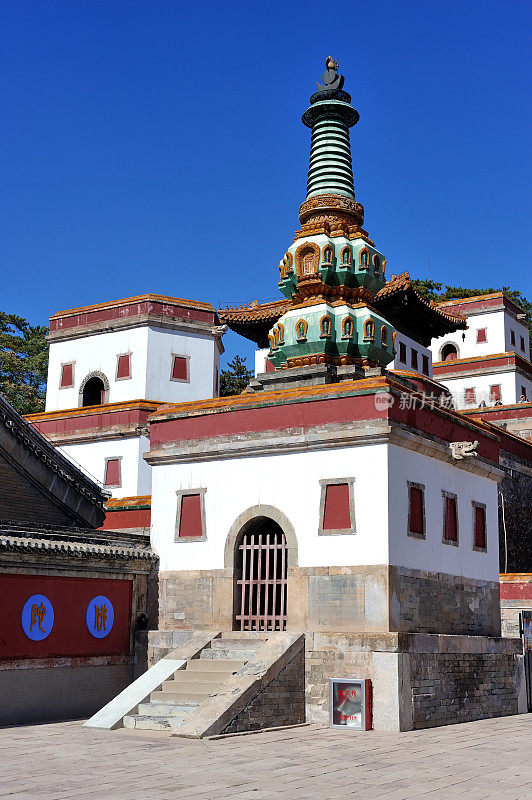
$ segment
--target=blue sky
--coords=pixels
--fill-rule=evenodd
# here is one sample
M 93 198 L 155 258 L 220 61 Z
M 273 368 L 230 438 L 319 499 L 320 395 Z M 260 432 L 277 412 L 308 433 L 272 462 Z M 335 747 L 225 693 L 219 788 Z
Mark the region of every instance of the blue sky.
M 41 324 L 56 310 L 147 292 L 211 301 L 215 306 L 277 298 L 278 263 L 298 226 L 297 208 L 304 199 L 310 132 L 299 122 L 329 54 L 337 58 L 361 120 L 351 133 L 357 199 L 365 205 L 367 230 L 388 259 L 388 275 L 408 269 L 412 275 L 469 287 L 510 284 L 532 297 L 530 202 L 532 105 L 530 101 L 532 5 L 528 2 L 453 1 L 397 2 L 237 2 L 142 0 L 1 0 L 2 78 L 0 257 L 4 274 L 2 308 Z M 231 333 L 225 337 L 227 355 L 251 354 L 253 346 Z

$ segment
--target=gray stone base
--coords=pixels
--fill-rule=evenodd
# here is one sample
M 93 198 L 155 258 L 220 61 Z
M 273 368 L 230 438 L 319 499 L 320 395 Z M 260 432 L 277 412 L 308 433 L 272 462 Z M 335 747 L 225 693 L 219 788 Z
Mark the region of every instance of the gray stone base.
M 302 721 L 329 724 L 329 678 L 367 678 L 371 679 L 373 704 L 372 727 L 381 731 L 405 731 L 527 712 L 521 640 L 495 637 L 410 633 L 384 633 L 306 632 L 304 660 L 301 654 L 280 671 L 277 679 L 252 701 L 228 727 L 228 732 L 281 725 Z M 187 633 L 183 631 L 152 631 L 150 635 L 150 657 L 166 654 Z M 302 699 L 303 673 L 304 677 L 304 709 Z
M 318 386 L 346 380 L 353 380 L 381 376 L 385 372 L 379 367 L 365 369 L 358 365 L 337 366 L 330 364 L 319 364 L 310 366 L 296 367 L 258 374 L 250 383 L 246 389 L 248 393 L 264 390 L 268 391 L 288 388 Z
M 405 731 L 526 712 L 523 660 L 520 640 L 472 636 L 450 636 L 427 634 L 385 634 L 381 635 L 310 633 L 306 635 L 306 712 L 308 721 L 327 723 L 329 711 L 329 678 L 370 678 L 372 682 L 373 702 L 373 726 L 375 730 Z
M 288 571 L 287 603 L 288 619 L 287 629 L 291 631 L 322 631 L 359 633 L 366 632 L 407 632 L 500 636 L 500 607 L 498 582 L 479 581 L 446 574 L 389 566 L 369 565 L 348 567 L 290 567 Z M 233 626 L 233 611 L 234 593 L 232 568 L 214 570 L 161 572 L 159 576 L 159 629 L 213 629 L 230 630 Z
M 17 668 L 0 670 L 0 725 L 17 725 L 29 723 L 85 718 L 90 716 L 111 700 L 129 684 L 133 678 L 134 665 L 129 657 L 121 663 L 101 664 L 89 664 L 77 666 L 60 666 L 56 664 L 38 668 Z

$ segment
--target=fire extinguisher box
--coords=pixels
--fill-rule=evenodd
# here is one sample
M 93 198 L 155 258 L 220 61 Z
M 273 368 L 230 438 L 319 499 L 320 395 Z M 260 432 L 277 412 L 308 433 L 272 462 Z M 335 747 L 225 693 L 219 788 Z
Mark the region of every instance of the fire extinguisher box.
M 372 726 L 371 703 L 371 679 L 330 678 L 330 726 L 334 728 L 361 730 L 370 730 Z

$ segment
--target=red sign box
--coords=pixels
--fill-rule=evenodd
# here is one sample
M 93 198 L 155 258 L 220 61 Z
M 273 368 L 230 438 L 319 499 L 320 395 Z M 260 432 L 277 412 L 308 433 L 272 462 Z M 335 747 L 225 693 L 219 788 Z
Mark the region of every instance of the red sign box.
M 129 654 L 132 585 L 130 580 L 75 578 L 18 574 L 14 575 L 0 575 L 0 660 L 19 658 L 47 658 L 59 656 L 90 656 L 108 654 Z M 34 595 L 44 595 L 53 607 L 53 626 L 48 636 L 40 641 L 32 640 L 25 634 L 22 623 L 22 611 L 27 600 Z M 103 596 L 108 599 L 114 612 L 114 621 L 107 635 L 99 639 L 90 633 L 86 619 L 87 609 L 92 599 L 98 596 Z

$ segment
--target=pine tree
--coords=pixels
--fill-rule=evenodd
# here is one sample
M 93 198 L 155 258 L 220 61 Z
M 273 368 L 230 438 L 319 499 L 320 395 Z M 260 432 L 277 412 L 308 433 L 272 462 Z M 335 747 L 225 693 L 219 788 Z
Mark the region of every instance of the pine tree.
M 48 346 L 46 340 L 47 328 L 43 326 L 31 326 L 28 321 L 13 314 L 0 313 L 0 392 L 14 407 L 20 413 L 24 414 L 42 411 L 45 405 L 47 371 L 48 365 Z
M 220 396 L 228 396 L 240 394 L 246 387 L 253 377 L 253 371 L 248 370 L 246 366 L 246 359 L 236 355 L 234 359 L 228 363 L 228 369 L 221 372 L 220 385 Z

